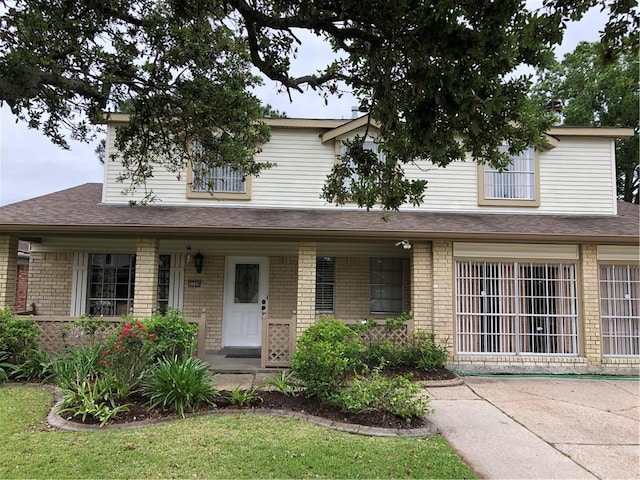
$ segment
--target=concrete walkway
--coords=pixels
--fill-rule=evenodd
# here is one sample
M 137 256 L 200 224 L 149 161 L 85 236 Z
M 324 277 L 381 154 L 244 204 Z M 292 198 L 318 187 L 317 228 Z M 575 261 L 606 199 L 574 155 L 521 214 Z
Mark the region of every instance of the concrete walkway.
M 430 419 L 468 465 L 482 478 L 501 479 L 640 479 L 640 381 L 634 380 L 597 379 L 545 377 L 540 378 L 495 376 L 491 377 L 464 377 L 464 385 L 427 388 L 435 413 Z M 263 373 L 244 374 L 220 374 L 215 378 L 218 388 L 226 390 L 264 385 L 271 374 Z
M 486 478 L 534 478 L 557 479 L 576 478 L 631 479 L 640 478 L 640 382 L 632 380 L 594 380 L 575 378 L 554 378 L 466 377 L 464 386 L 427 389 L 436 412 L 432 419 L 442 434 L 479 476 Z

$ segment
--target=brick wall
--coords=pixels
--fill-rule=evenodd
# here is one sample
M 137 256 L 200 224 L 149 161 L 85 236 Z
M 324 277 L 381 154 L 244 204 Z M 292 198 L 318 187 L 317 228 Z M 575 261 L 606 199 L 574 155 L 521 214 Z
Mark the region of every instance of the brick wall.
M 601 327 L 598 276 L 597 249 L 596 245 L 590 244 L 585 244 L 581 246 L 581 269 L 580 267 L 582 290 L 582 302 L 581 317 L 583 329 L 582 333 L 584 354 L 587 359 L 588 366 L 599 366 L 602 362 L 601 333 Z
M 5 235 L 0 235 L 0 307 L 7 306 L 12 306 L 15 300 L 16 288 L 18 238 Z
M 435 241 L 432 244 L 433 260 L 433 329 L 438 343 L 447 343 L 453 352 L 455 348 L 454 341 L 454 321 L 453 298 L 453 274 L 454 270 L 453 261 L 453 245 L 451 241 Z
M 315 243 L 307 242 L 301 242 L 298 247 L 297 301 L 296 306 L 296 331 L 298 336 L 309 326 L 315 323 L 315 293 L 316 271 L 316 247 Z
M 222 348 L 222 324 L 223 302 L 224 272 L 224 256 L 205 256 L 203 262 L 203 270 L 201 274 L 196 273 L 192 262 L 185 266 L 185 279 L 183 303 L 183 313 L 188 321 L 198 321 L 204 307 L 206 318 L 206 350 L 217 350 Z M 188 287 L 188 280 L 198 280 L 202 283 L 200 287 Z
M 410 291 L 412 310 L 414 317 L 414 327 L 433 330 L 433 319 L 432 315 L 433 301 L 433 283 L 432 281 L 433 269 L 430 243 L 414 243 L 412 251 L 410 274 Z
M 370 261 L 368 257 L 337 257 L 335 260 L 335 276 L 334 295 L 335 317 L 344 320 L 360 320 L 370 315 Z
M 157 307 L 157 293 L 158 277 L 159 255 L 159 240 L 155 239 L 143 239 L 138 241 L 136 252 L 135 281 L 135 286 L 133 310 L 134 317 L 142 318 L 150 316 Z
M 269 264 L 269 297 L 268 314 L 271 319 L 291 319 L 295 314 L 296 306 L 297 276 L 298 258 L 293 256 L 280 256 L 276 257 L 270 257 Z
M 17 269 L 17 277 L 16 288 L 15 303 L 14 310 L 18 312 L 26 311 L 27 307 L 28 283 L 28 279 L 29 267 L 26 263 L 24 264 L 18 264 Z
M 64 252 L 31 252 L 28 280 L 28 289 L 27 304 L 35 303 L 38 314 L 45 315 L 57 315 L 66 316 L 70 314 L 72 288 L 73 262 L 73 253 Z

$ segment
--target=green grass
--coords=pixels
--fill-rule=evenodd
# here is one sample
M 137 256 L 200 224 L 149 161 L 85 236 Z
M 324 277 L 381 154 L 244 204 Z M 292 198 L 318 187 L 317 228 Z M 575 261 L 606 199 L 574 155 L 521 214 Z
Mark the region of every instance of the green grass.
M 169 423 L 133 430 L 105 430 L 89 432 L 75 432 L 50 430 L 44 420 L 50 408 L 52 396 L 48 390 L 31 386 L 2 386 L 0 390 L 0 436 L 3 440 L 0 452 L 0 478 L 309 478 L 476 478 L 442 437 L 420 438 L 388 438 L 359 436 L 340 432 L 299 421 L 259 415 L 217 415 L 177 420 Z

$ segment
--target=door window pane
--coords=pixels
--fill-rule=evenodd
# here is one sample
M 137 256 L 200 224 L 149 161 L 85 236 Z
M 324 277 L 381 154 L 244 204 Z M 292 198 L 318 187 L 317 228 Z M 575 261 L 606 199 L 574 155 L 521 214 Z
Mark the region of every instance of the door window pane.
M 259 283 L 259 264 L 236 264 L 235 271 L 235 284 L 234 303 L 258 303 Z

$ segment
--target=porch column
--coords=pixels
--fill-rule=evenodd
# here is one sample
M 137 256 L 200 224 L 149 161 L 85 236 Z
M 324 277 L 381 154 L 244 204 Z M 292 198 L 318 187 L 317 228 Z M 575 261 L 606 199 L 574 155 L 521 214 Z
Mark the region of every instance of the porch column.
M 157 291 L 159 259 L 159 239 L 139 239 L 137 244 L 136 253 L 135 282 L 133 316 L 138 318 L 151 316 L 157 307 Z
M 14 307 L 17 276 L 17 260 L 18 238 L 10 235 L 0 235 L 0 308 L 7 306 Z
M 312 242 L 301 242 L 298 247 L 297 293 L 296 316 L 296 332 L 297 338 L 309 326 L 315 323 L 315 306 L 316 284 L 316 244 Z
M 582 305 L 582 318 L 584 337 L 584 354 L 586 357 L 588 366 L 600 366 L 602 362 L 601 327 L 599 293 L 597 253 L 597 246 L 593 244 L 581 245 L 581 261 Z
M 414 319 L 414 324 L 415 328 L 433 330 L 432 306 L 433 302 L 432 267 L 431 248 L 431 243 L 414 243 L 412 248 L 410 285 L 411 287 L 411 307 Z
M 446 342 L 452 354 L 455 354 L 454 324 L 453 291 L 454 274 L 453 255 L 453 243 L 450 241 L 432 241 L 433 259 L 433 331 L 438 343 L 443 344 Z

